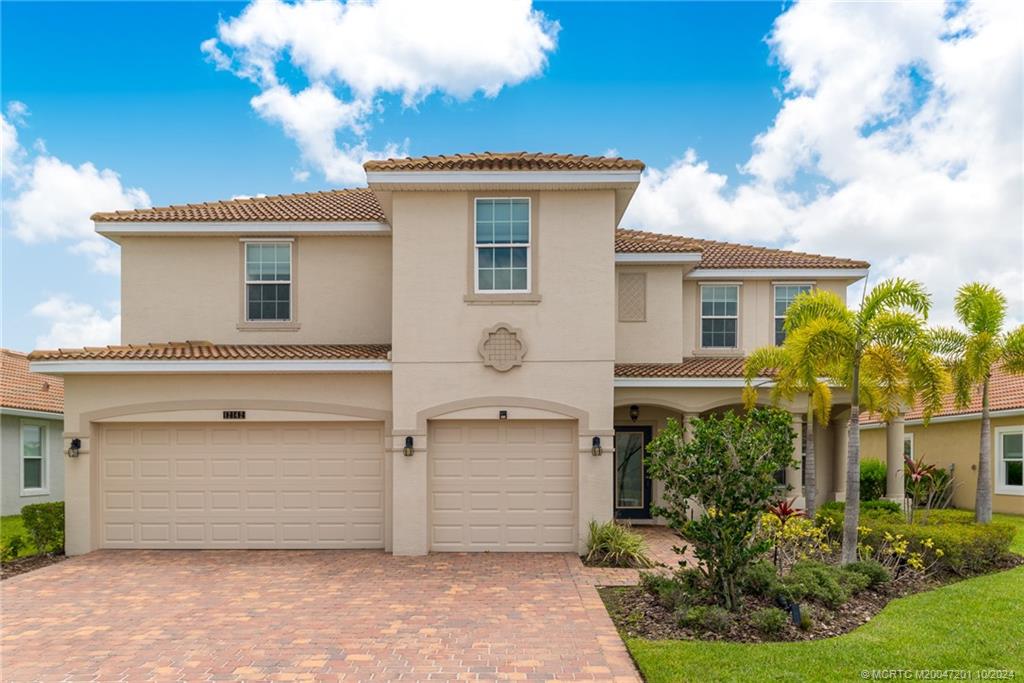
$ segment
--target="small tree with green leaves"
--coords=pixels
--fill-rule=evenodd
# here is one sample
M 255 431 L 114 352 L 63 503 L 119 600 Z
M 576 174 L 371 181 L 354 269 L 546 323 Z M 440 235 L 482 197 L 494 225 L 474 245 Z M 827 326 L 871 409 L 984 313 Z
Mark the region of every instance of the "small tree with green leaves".
M 696 568 L 705 579 L 710 592 L 728 609 L 738 608 L 737 579 L 742 571 L 768 549 L 768 540 L 757 539 L 754 533 L 761 517 L 777 494 L 775 472 L 792 464 L 794 434 L 789 413 L 773 408 L 757 408 L 740 417 L 732 413 L 693 420 L 693 438 L 684 442 L 682 427 L 672 419 L 648 447 L 647 464 L 651 477 L 664 483 L 663 505 L 652 506 L 653 513 L 666 519 L 669 525 L 691 544 L 698 562 Z M 704 510 L 704 515 L 690 519 L 691 498 Z
M 981 283 L 968 283 L 959 289 L 955 300 L 954 311 L 966 331 L 945 327 L 932 330 L 932 338 L 936 349 L 948 362 L 953 380 L 954 395 L 957 406 L 964 409 L 971 401 L 972 393 L 976 391 L 981 395 L 981 423 L 975 515 L 976 521 L 982 523 L 992 521 L 991 426 L 989 407 L 989 387 L 993 369 L 1000 365 L 1003 371 L 1015 374 L 1024 374 L 1024 324 L 1009 332 L 1003 331 L 1006 315 L 1007 303 L 1005 297 L 997 288 Z
M 860 437 L 859 419 L 863 388 L 882 385 L 866 381 L 875 373 L 862 374 L 865 366 L 872 367 L 876 359 L 891 354 L 901 368 L 913 367 L 922 373 L 930 372 L 935 380 L 926 398 L 931 403 L 941 399 L 941 368 L 927 358 L 929 346 L 924 324 L 931 304 L 929 296 L 920 283 L 894 278 L 880 283 L 865 295 L 859 310 L 850 310 L 839 296 L 826 290 L 817 290 L 798 296 L 788 308 L 785 323 L 788 349 L 800 363 L 818 368 L 822 374 L 831 374 L 838 384 L 849 388 L 851 395 L 851 412 L 848 427 L 848 448 L 846 468 L 846 499 L 841 560 L 844 564 L 856 561 L 859 523 Z M 887 390 L 883 396 L 895 395 Z

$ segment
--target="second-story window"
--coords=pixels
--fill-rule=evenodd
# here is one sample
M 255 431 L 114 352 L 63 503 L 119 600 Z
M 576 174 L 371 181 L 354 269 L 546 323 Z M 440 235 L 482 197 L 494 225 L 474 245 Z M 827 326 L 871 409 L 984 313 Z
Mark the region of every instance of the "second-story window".
M 491 293 L 530 292 L 530 200 L 526 198 L 478 198 L 475 206 L 476 291 Z
M 246 317 L 248 321 L 291 321 L 292 283 L 292 245 L 288 242 L 246 242 L 245 247 L 245 263 Z
M 775 285 L 774 290 L 774 311 L 775 345 L 781 345 L 784 341 L 786 336 L 784 326 L 786 312 L 789 306 L 796 298 L 799 294 L 811 291 L 811 286 L 807 284 L 787 284 L 785 285 Z
M 738 285 L 702 285 L 700 289 L 701 295 L 701 347 L 706 348 L 737 348 L 738 308 Z

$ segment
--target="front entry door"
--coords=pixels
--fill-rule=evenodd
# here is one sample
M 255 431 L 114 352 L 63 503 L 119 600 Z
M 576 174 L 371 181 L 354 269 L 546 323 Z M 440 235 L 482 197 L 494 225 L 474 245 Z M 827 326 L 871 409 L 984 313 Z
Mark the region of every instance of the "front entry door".
M 647 475 L 644 460 L 647 444 L 651 441 L 652 427 L 636 426 L 615 427 L 615 460 L 614 495 L 615 517 L 619 519 L 651 519 L 650 507 L 652 495 L 652 481 Z

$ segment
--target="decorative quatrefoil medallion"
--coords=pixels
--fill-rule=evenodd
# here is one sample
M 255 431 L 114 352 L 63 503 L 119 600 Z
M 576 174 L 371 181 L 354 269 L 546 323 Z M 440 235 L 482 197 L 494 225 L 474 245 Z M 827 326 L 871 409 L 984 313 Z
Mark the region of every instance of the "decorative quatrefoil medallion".
M 478 350 L 483 359 L 484 364 L 500 372 L 505 372 L 522 364 L 527 348 L 522 338 L 521 331 L 505 323 L 499 323 L 485 330 L 478 346 Z

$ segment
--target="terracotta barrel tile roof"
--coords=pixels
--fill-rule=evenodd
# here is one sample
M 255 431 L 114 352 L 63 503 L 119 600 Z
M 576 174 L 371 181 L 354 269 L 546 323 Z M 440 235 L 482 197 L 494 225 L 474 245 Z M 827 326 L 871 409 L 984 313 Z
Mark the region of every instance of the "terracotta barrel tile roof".
M 73 360 L 386 360 L 391 348 L 390 344 L 277 344 L 255 345 L 214 344 L 200 341 L 188 341 L 153 344 L 95 347 L 75 349 L 41 350 L 34 351 L 27 357 L 32 361 Z
M 994 368 L 990 385 L 990 411 L 999 411 L 1024 409 L 1024 375 L 1014 375 L 1006 372 L 999 368 Z M 952 393 L 945 396 L 940 410 L 934 414 L 931 418 L 960 415 L 981 414 L 981 393 L 979 388 L 972 392 L 970 404 L 963 408 L 957 407 Z M 916 404 L 905 413 L 905 419 L 915 420 L 924 417 L 921 404 Z M 877 414 L 861 413 L 861 424 L 881 423 L 881 418 Z
M 0 407 L 45 412 L 62 413 L 64 404 L 64 385 L 62 377 L 30 372 L 28 355 L 5 349 L 0 349 Z
M 641 161 L 616 157 L 518 152 L 499 153 L 495 152 L 399 158 L 366 161 L 363 166 L 367 172 L 388 171 L 548 171 L 643 170 L 645 166 Z
M 101 222 L 131 221 L 136 222 L 213 222 L 386 222 L 385 217 L 373 192 L 367 188 L 363 188 L 237 199 L 197 204 L 177 205 L 130 211 L 101 212 L 93 214 L 91 220 Z
M 713 378 L 717 377 L 734 378 L 743 377 L 745 358 L 741 357 L 715 357 L 713 358 L 688 358 L 679 363 L 640 363 L 616 364 L 614 374 L 616 378 Z
M 698 267 L 704 269 L 767 268 L 839 268 L 862 269 L 870 266 L 864 261 L 740 244 L 729 243 L 689 237 L 663 234 L 627 229 L 617 229 L 616 234 L 616 251 L 622 253 L 667 252 L 701 252 L 702 257 Z

